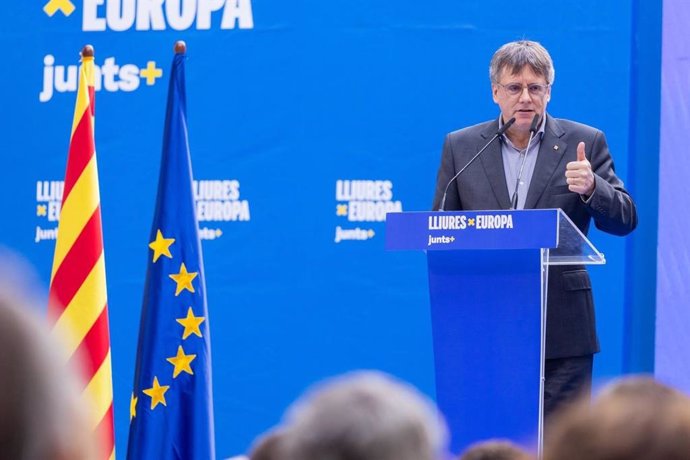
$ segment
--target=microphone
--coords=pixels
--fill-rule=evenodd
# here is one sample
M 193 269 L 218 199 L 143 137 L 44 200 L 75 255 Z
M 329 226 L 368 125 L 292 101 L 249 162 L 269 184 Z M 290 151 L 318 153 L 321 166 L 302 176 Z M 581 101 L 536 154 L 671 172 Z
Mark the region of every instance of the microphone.
M 532 139 L 537 130 L 537 125 L 540 118 L 539 114 L 535 114 L 535 115 L 530 126 L 530 133 L 527 146 L 521 154 L 522 158 L 521 164 L 516 182 L 514 191 L 511 202 L 511 209 L 517 209 L 518 199 L 518 190 L 526 159 L 527 151 L 529 150 Z
M 451 184 L 484 152 L 496 139 L 503 135 L 506 130 L 509 129 L 516 120 L 513 116 L 512 118 L 508 120 L 484 146 L 479 151 L 479 152 L 472 157 L 467 164 L 464 165 L 448 182 L 445 188 L 442 198 L 440 206 L 438 210 L 443 212 L 445 204 L 448 190 Z

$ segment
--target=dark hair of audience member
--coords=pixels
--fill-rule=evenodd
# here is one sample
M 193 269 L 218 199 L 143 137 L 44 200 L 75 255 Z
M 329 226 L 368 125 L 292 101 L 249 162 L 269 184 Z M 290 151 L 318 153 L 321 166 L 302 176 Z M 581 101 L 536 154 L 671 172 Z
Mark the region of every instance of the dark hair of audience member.
M 533 458 L 530 454 L 513 443 L 509 441 L 496 439 L 479 442 L 471 445 L 459 456 L 459 460 L 529 460 Z
M 591 406 L 582 403 L 561 414 L 550 431 L 545 448 L 545 460 L 685 460 L 690 459 L 690 400 L 679 392 L 648 377 L 634 377 L 623 379 L 607 387 Z
M 67 361 L 60 354 L 60 348 L 50 341 L 47 329 L 30 313 L 30 308 L 4 287 L 0 287 L 0 459 L 25 460 L 89 460 L 94 458 L 95 447 L 92 434 L 88 428 L 86 414 L 80 406 L 77 385 L 73 380 L 74 376 L 62 365 Z
M 251 450 L 249 457 L 250 460 L 279 460 L 283 459 L 281 450 L 283 438 L 283 432 L 278 430 L 274 430 L 259 437 L 254 444 Z

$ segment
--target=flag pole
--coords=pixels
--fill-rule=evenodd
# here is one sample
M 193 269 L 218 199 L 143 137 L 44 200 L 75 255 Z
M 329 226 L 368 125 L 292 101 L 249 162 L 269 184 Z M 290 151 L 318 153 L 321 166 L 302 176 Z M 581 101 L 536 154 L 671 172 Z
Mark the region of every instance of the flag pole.
M 51 334 L 62 341 L 67 359 L 74 365 L 84 381 L 82 396 L 84 406 L 89 408 L 89 426 L 100 444 L 98 460 L 113 459 L 115 454 L 113 419 L 112 363 L 108 317 L 108 308 L 100 197 L 94 130 L 95 92 L 94 71 L 94 47 L 86 44 L 80 52 L 81 62 L 65 175 L 64 187 L 51 273 L 48 304 L 48 317 L 52 324 Z
M 206 460 L 215 458 L 215 436 L 213 414 L 211 353 L 210 330 L 201 244 L 199 240 L 194 200 L 192 167 L 186 119 L 186 90 L 184 70 L 186 43 L 179 41 L 174 44 L 163 137 L 158 189 L 148 248 L 147 274 L 144 288 L 134 382 L 130 405 L 130 424 L 127 460 L 171 459 Z

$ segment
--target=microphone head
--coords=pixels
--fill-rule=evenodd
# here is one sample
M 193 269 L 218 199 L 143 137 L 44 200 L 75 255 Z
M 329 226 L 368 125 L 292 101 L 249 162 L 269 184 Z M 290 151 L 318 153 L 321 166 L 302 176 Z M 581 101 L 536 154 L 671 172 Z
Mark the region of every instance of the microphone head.
M 540 119 L 540 118 L 539 114 L 535 114 L 530 127 L 530 132 L 532 133 L 536 133 L 537 129 L 537 125 Z
M 516 118 L 512 117 L 505 123 L 503 125 L 498 131 L 497 134 L 499 137 L 503 135 L 505 131 L 511 127 L 514 122 L 515 124 Z

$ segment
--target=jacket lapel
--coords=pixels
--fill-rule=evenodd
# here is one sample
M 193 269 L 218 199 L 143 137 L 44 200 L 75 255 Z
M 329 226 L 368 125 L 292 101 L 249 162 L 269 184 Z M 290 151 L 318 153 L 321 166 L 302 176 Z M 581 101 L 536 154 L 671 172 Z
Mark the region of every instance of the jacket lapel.
M 510 204 L 509 194 L 506 183 L 506 179 L 502 157 L 501 140 L 497 139 L 486 149 L 480 158 L 489 182 L 492 188 L 500 209 L 510 209 Z M 493 137 L 498 129 L 498 119 L 480 135 L 483 139 L 481 143 L 477 148 L 477 152 Z
M 564 156 L 567 146 L 561 139 L 565 133 L 556 120 L 547 115 L 547 119 L 543 138 L 541 142 L 535 167 L 531 180 L 525 204 L 525 209 L 530 209 L 534 208 L 546 189 Z

